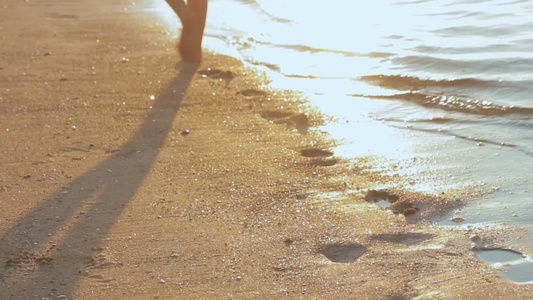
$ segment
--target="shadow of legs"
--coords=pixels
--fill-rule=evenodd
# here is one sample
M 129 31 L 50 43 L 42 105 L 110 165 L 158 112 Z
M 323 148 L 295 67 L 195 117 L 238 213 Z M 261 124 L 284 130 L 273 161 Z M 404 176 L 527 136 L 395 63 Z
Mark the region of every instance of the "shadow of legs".
M 91 256 L 93 249 L 98 247 L 116 221 L 125 206 L 132 198 L 151 168 L 176 116 L 184 95 L 197 69 L 198 65 L 182 64 L 178 75 L 159 96 L 138 134 L 119 151 L 89 172 L 76 179 L 64 189 L 46 199 L 37 207 L 8 230 L 0 240 L 0 285 L 3 295 L 11 299 L 43 299 L 53 290 L 60 294 L 68 295 L 74 291 L 80 274 Z M 44 258 L 41 253 L 47 253 Z

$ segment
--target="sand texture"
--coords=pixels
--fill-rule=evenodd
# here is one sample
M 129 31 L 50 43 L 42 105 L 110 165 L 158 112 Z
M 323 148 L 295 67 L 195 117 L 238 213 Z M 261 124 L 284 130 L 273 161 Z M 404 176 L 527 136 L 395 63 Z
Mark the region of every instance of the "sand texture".
M 343 161 L 330 152 L 333 142 L 315 128 L 324 121 L 293 92 L 269 90 L 266 78 L 232 58 L 205 52 L 202 65 L 181 63 L 175 49 L 176 42 L 145 12 L 125 10 L 130 1 L 14 1 L 0 0 L 0 154 L 0 299 L 473 299 L 529 299 L 533 292 L 531 285 L 514 283 L 502 278 L 500 270 L 478 259 L 471 250 L 473 238 L 496 244 L 503 232 L 449 229 L 433 226 L 426 216 L 458 204 L 458 199 L 411 193 L 401 187 L 382 189 L 389 178 L 367 170 L 370 160 Z M 384 199 L 394 203 L 388 210 L 373 203 Z

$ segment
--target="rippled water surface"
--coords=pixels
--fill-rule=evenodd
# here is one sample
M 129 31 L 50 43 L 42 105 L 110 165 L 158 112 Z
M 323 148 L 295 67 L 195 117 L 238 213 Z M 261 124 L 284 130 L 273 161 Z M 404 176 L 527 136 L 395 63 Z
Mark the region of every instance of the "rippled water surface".
M 504 222 L 527 227 L 533 225 L 533 187 L 531 171 L 533 165 L 533 1 L 499 0 L 374 1 L 210 0 L 205 46 L 212 50 L 232 55 L 268 72 L 274 87 L 302 91 L 312 104 L 337 120 L 320 128 L 343 142 L 335 151 L 335 155 L 354 157 L 369 155 L 402 163 L 405 167 L 394 172 L 419 179 L 411 188 L 433 190 L 456 186 L 476 186 L 489 194 L 482 196 L 472 195 L 469 205 L 444 218 L 443 225 L 453 216 L 461 216 L 467 223 L 486 222 Z M 179 24 L 168 8 L 160 8 L 168 11 L 168 24 Z M 412 161 L 424 161 L 423 166 Z

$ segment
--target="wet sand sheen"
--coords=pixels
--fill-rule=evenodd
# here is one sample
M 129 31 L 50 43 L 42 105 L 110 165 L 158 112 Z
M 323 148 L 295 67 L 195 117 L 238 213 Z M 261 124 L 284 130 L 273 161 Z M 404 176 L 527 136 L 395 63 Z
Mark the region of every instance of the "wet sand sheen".
M 406 215 L 377 208 L 365 198 L 374 191 L 388 190 L 386 196 L 398 203 L 417 205 L 426 214 L 446 206 L 449 199 L 434 199 L 427 195 L 410 193 L 365 166 L 373 161 L 338 162 L 322 165 L 315 160 L 330 162 L 334 154 L 327 149 L 331 142 L 312 125 L 318 116 L 296 102 L 286 100 L 298 98 L 289 91 L 269 91 L 260 74 L 245 68 L 238 60 L 206 52 L 201 66 L 183 64 L 172 50 L 174 43 L 144 13 L 123 11 L 130 1 L 100 6 L 81 0 L 76 7 L 54 2 L 44 7 L 5 1 L 3 27 L 11 29 L 2 46 L 2 71 L 9 89 L 1 99 L 19 115 L 14 119 L 10 110 L 0 111 L 8 131 L 1 131 L 4 175 L 2 183 L 0 286 L 9 299 L 54 297 L 118 299 L 175 298 L 223 298 L 291 297 L 342 298 L 373 295 L 377 299 L 402 298 L 466 297 L 475 288 L 477 295 L 530 295 L 530 285 L 516 285 L 498 277 L 498 272 L 475 257 L 465 233 L 427 225 L 422 219 L 409 223 Z M 42 19 L 43 28 L 57 31 L 56 35 L 39 38 L 37 46 L 27 42 L 30 36 L 39 36 L 39 30 L 24 23 Z M 29 59 L 25 74 L 21 75 L 19 61 Z M 47 18 L 51 15 L 76 15 L 80 18 Z M 478 230 L 480 235 L 496 239 L 490 231 Z M 18 14 L 34 17 L 30 20 L 14 17 Z M 125 33 L 144 32 L 134 37 Z

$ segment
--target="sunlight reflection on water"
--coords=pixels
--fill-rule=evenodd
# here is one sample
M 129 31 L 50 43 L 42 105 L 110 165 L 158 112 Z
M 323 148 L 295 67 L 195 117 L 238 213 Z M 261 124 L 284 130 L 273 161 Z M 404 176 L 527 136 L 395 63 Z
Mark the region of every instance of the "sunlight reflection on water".
M 412 188 L 429 191 L 437 186 L 449 188 L 474 182 L 487 187 L 493 196 L 480 204 L 490 212 L 480 216 L 475 205 L 460 211 L 467 221 L 476 222 L 491 218 L 492 212 L 502 219 L 532 223 L 531 219 L 504 214 L 500 202 L 509 202 L 528 205 L 532 203 L 530 173 L 525 166 L 530 165 L 533 156 L 532 113 L 521 115 L 485 115 L 461 105 L 469 101 L 490 102 L 501 106 L 532 107 L 533 99 L 533 23 L 530 18 L 533 8 L 529 1 L 393 1 L 365 2 L 334 0 L 329 1 L 263 0 L 211 0 L 204 44 L 209 50 L 234 56 L 266 72 L 271 79 L 273 88 L 303 91 L 311 104 L 336 120 L 318 129 L 340 141 L 334 155 L 351 158 L 369 155 L 380 157 L 383 169 L 387 169 L 386 164 L 404 164 L 404 169 L 390 171 L 416 177 L 421 184 Z M 181 25 L 164 1 L 150 3 L 173 38 L 178 36 Z M 388 82 L 361 80 L 362 76 L 385 76 Z M 455 103 L 426 101 L 425 95 L 430 99 L 456 99 Z M 415 158 L 426 160 L 425 164 L 411 162 Z M 423 185 L 422 172 L 428 184 Z

